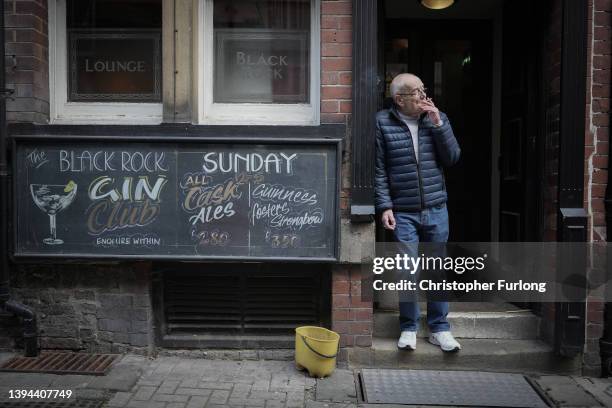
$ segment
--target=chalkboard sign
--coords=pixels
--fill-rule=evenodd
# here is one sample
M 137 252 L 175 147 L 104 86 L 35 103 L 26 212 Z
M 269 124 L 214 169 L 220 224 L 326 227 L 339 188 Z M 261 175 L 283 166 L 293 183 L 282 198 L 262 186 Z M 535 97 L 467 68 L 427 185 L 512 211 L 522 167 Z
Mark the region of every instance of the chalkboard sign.
M 155 141 L 148 143 L 127 140 L 45 140 L 25 138 L 17 140 L 14 158 L 15 256 L 187 259 L 274 259 L 337 260 L 338 224 L 338 141 L 265 143 L 213 143 L 197 141 Z

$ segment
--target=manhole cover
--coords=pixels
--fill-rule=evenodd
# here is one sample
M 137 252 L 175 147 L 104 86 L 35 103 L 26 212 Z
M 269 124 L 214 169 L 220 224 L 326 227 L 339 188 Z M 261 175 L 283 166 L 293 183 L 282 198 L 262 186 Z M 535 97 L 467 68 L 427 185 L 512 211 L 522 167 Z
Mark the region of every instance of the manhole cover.
M 363 369 L 361 373 L 361 380 L 365 402 L 373 404 L 437 405 L 530 408 L 547 408 L 548 406 L 522 375 L 515 374 L 457 371 L 398 370 Z
M 111 365 L 118 355 L 112 354 L 63 353 L 50 352 L 43 352 L 37 357 L 14 357 L 3 363 L 0 367 L 0 371 L 9 372 L 33 372 L 42 373 L 65 374 L 100 375 L 105 375 Z
M 62 401 L 48 401 L 26 400 L 17 401 L 13 400 L 4 400 L 0 399 L 0 407 L 5 408 L 101 408 L 107 402 L 103 400 L 89 400 L 77 399 Z

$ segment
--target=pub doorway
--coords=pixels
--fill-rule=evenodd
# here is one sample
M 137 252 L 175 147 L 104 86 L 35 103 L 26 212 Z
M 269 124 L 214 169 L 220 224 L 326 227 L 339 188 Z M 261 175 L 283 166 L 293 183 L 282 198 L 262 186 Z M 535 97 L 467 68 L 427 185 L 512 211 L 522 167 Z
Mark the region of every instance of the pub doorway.
M 378 76 L 382 79 L 379 91 L 379 109 L 391 106 L 389 83 L 399 72 L 412 72 L 420 77 L 437 107 L 447 114 L 462 150 L 460 162 L 445 171 L 449 200 L 450 242 L 527 241 L 541 241 L 544 235 L 544 170 L 548 157 L 544 155 L 547 111 L 544 105 L 547 92 L 545 84 L 545 22 L 550 19 L 545 1 L 535 5 L 528 1 L 478 0 L 459 2 L 446 10 L 428 10 L 417 1 L 386 0 L 379 3 L 378 36 Z M 378 227 L 378 240 L 393 239 Z
M 388 19 L 385 24 L 384 61 L 385 78 L 384 105 L 390 104 L 389 85 L 394 76 L 402 72 L 411 72 L 420 77 L 437 107 L 447 114 L 462 150 L 462 157 L 458 163 L 445 171 L 445 175 L 449 199 L 447 204 L 450 217 L 450 242 L 491 241 L 491 165 L 492 131 L 491 127 L 492 71 L 492 50 L 491 23 L 487 21 L 451 20 Z
M 542 196 L 540 187 L 544 165 L 542 138 L 544 110 L 541 103 L 544 93 L 541 83 L 543 47 L 541 33 L 538 24 L 546 13 L 542 5 L 535 7 L 523 1 L 483 1 L 457 2 L 448 10 L 427 10 L 416 1 L 385 0 L 378 7 L 378 60 L 379 78 L 384 79 L 379 91 L 379 108 L 387 108 L 391 103 L 389 85 L 394 76 L 402 72 L 411 72 L 420 77 L 437 107 L 447 114 L 462 150 L 460 162 L 445 171 L 449 200 L 450 242 L 537 241 L 542 240 Z M 540 311 L 536 304 L 518 304 L 457 303 L 451 305 L 449 318 L 456 336 L 470 348 L 470 342 L 484 339 L 540 341 Z M 396 342 L 399 334 L 397 295 L 379 291 L 375 302 L 374 345 Z M 383 230 L 377 218 L 377 240 L 392 241 L 392 235 Z M 507 323 L 508 331 L 495 331 L 499 325 L 497 317 Z

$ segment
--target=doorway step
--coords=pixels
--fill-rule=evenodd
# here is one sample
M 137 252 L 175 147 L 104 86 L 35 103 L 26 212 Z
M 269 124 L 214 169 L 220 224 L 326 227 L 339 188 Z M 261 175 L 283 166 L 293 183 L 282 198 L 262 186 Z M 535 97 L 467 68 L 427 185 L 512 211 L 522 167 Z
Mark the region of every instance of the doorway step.
M 451 303 L 448 318 L 452 328 L 453 335 L 458 338 L 477 339 L 537 339 L 539 330 L 540 318 L 527 309 L 521 309 L 516 306 L 504 303 L 495 304 L 471 302 Z M 389 310 L 385 311 L 377 311 L 374 315 L 374 335 L 383 338 L 398 338 L 400 334 L 399 323 L 399 314 L 397 310 Z M 426 303 L 420 303 L 421 314 L 420 325 L 418 332 L 418 337 L 427 337 L 429 333 L 426 322 Z
M 539 339 L 540 319 L 529 310 L 521 309 L 513 305 L 505 304 L 473 303 L 453 303 L 450 308 L 449 319 L 453 333 L 463 346 L 459 353 L 444 353 L 436 346 L 429 344 L 427 340 L 428 332 L 425 322 L 425 304 L 421 308 L 421 326 L 418 332 L 417 350 L 413 351 L 398 350 L 397 345 L 399 334 L 399 312 L 391 310 L 374 312 L 374 320 L 373 343 L 371 348 L 354 348 L 348 350 L 348 360 L 350 365 L 356 368 L 364 367 L 491 371 L 578 374 L 580 370 L 580 358 L 570 359 L 562 358 L 555 355 L 551 346 Z

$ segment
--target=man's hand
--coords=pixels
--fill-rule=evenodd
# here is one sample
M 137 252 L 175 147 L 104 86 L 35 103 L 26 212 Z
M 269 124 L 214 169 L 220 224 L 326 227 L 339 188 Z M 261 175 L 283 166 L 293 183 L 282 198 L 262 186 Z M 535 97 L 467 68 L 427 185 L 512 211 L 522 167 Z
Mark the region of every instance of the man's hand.
M 384 228 L 388 230 L 394 230 L 396 226 L 396 224 L 392 209 L 387 209 L 382 213 L 382 217 L 381 218 Z
M 435 106 L 431 98 L 425 98 L 420 103 L 420 108 L 425 112 L 427 112 L 428 117 L 434 125 L 440 125 L 442 122 L 439 111 Z

